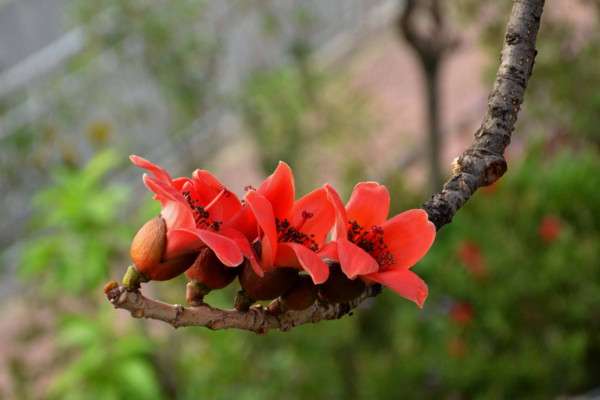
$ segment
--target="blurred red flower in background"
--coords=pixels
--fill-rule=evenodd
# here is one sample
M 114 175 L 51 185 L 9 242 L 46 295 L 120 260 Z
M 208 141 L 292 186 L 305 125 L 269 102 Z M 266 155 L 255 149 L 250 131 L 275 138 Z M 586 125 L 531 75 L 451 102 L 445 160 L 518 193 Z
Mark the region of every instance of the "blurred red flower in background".
M 562 230 L 562 223 L 561 219 L 554 215 L 546 215 L 541 221 L 538 227 L 538 234 L 540 238 L 544 243 L 549 244 L 553 243 L 557 238 L 560 234 Z

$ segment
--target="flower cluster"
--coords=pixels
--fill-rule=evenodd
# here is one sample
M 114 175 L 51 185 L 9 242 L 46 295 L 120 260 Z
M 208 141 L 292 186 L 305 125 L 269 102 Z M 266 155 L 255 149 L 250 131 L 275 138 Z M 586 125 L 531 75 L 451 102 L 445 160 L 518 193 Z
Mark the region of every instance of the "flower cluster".
M 423 210 L 411 210 L 388 219 L 390 198 L 386 187 L 372 181 L 359 183 L 345 206 L 335 190 L 327 184 L 296 201 L 293 175 L 289 166 L 282 162 L 258 188 L 246 187 L 246 193 L 241 201 L 208 171 L 196 170 L 190 178 L 173 178 L 162 168 L 140 157 L 130 156 L 131 161 L 151 174 L 144 174 L 143 181 L 162 205 L 161 214 L 147 222 L 136 235 L 131 245 L 131 256 L 135 265 L 123 282 L 131 289 L 139 288 L 139 282 L 151 280 L 169 280 L 185 272 L 190 281 L 187 291 L 187 300 L 193 307 L 202 304 L 203 296 L 210 291 L 228 286 L 237 276 L 242 289 L 236 298 L 236 308 L 243 310 L 255 301 L 278 299 L 279 310 L 304 309 L 318 300 L 333 303 L 349 301 L 361 294 L 368 284 L 379 283 L 422 307 L 427 295 L 427 285 L 409 269 L 427 252 L 435 237 L 435 228 Z

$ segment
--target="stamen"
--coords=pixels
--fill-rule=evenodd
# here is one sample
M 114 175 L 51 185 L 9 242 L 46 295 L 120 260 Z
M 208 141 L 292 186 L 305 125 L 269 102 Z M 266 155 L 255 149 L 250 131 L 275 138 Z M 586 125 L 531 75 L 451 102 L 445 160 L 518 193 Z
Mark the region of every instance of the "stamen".
M 276 218 L 276 227 L 278 234 L 278 242 L 291 242 L 301 244 L 313 251 L 317 251 L 319 247 L 318 243 L 313 238 L 315 234 L 308 235 L 299 231 L 299 229 L 303 226 L 305 221 L 313 216 L 313 214 L 304 210 L 302 214 L 303 220 L 299 225 L 295 227 L 286 219 L 282 221 Z
M 384 243 L 384 239 L 383 235 L 384 231 L 380 226 L 375 225 L 371 226 L 371 231 L 367 230 L 363 231 L 363 227 L 359 225 L 357 221 L 349 221 L 348 240 L 352 242 L 372 256 L 381 267 L 388 265 L 392 265 L 396 263 L 394 256 L 388 249 L 388 246 Z
M 217 198 L 223 195 L 227 196 L 222 190 L 208 206 L 204 207 L 198 204 L 199 200 L 195 199 L 192 199 L 190 191 L 183 191 L 182 194 L 194 212 L 194 220 L 198 228 L 211 229 L 218 232 L 222 223 L 221 221 L 214 221 L 210 220 L 210 214 L 207 210 L 208 207 L 212 206 Z

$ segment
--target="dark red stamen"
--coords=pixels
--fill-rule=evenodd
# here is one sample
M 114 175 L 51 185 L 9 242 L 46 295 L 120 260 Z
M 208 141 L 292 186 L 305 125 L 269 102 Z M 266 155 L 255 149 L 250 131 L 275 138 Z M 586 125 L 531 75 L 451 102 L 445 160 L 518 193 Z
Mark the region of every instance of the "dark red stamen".
M 204 207 L 198 204 L 199 201 L 196 199 L 192 199 L 190 191 L 183 191 L 182 194 L 194 212 L 194 218 L 197 228 L 211 229 L 218 232 L 222 223 L 221 221 L 212 221 L 210 218 L 210 214 L 207 210 L 210 206 L 214 205 L 216 199 L 225 193 L 222 191 L 208 206 Z
M 383 229 L 379 226 L 373 225 L 370 231 L 366 230 L 355 221 L 349 221 L 348 240 L 352 242 L 372 256 L 381 267 L 394 264 L 396 263 L 395 257 L 387 248 L 388 246 L 384 243 Z
M 301 244 L 313 251 L 317 251 L 319 247 L 318 243 L 313 238 L 314 234 L 307 235 L 307 234 L 300 232 L 301 227 L 303 226 L 306 220 L 312 218 L 313 214 L 304 210 L 302 213 L 303 219 L 296 227 L 292 226 L 290 222 L 286 219 L 282 221 L 276 218 L 276 228 L 279 235 L 277 240 L 280 242 L 291 242 Z

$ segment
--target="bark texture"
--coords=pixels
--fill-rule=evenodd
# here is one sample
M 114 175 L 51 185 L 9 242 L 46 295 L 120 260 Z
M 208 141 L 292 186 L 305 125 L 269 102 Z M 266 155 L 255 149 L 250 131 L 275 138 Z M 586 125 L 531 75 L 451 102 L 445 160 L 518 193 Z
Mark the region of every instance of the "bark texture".
M 481 126 L 475 134 L 475 138 L 471 145 L 457 160 L 456 171 L 440 192 L 433 195 L 431 199 L 422 206 L 438 230 L 444 225 L 451 222 L 454 215 L 479 187 L 493 184 L 507 171 L 507 164 L 504 158 L 504 151 L 509 144 L 528 81 L 532 73 L 536 52 L 535 45 L 545 0 L 515 0 L 508 24 L 501 56 L 501 61 L 492 90 L 488 99 L 488 108 Z
M 266 334 L 271 329 L 277 329 L 283 331 L 288 331 L 294 327 L 308 323 L 317 323 L 323 320 L 329 320 L 338 319 L 349 313 L 366 299 L 378 295 L 382 289 L 381 285 L 375 284 L 368 287 L 362 295 L 350 302 L 338 304 L 316 303 L 304 310 L 298 311 L 289 311 L 276 315 L 260 305 L 252 307 L 247 311 L 225 310 L 214 308 L 206 304 L 195 307 L 184 307 L 180 305 L 172 305 L 156 300 L 144 297 L 140 291 L 129 291 L 123 287 L 115 287 L 107 290 L 107 297 L 114 307 L 128 310 L 134 318 L 147 318 L 159 320 L 170 324 L 175 328 L 186 326 L 204 326 L 213 330 L 234 328 L 252 331 L 258 334 Z

